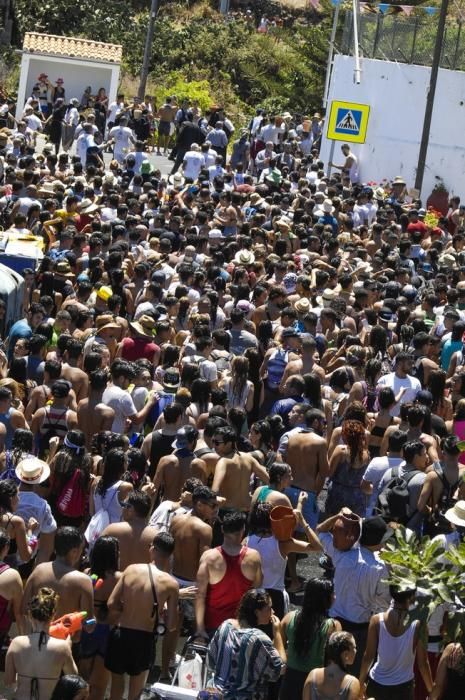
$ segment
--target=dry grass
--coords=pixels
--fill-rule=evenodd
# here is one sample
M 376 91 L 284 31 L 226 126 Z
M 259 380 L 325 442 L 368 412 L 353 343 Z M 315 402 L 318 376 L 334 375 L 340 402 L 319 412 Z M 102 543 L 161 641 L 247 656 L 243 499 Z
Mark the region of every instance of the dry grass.
M 292 9 L 299 10 L 306 9 L 309 5 L 309 0 L 278 0 L 278 2 L 284 6 L 288 7 Z

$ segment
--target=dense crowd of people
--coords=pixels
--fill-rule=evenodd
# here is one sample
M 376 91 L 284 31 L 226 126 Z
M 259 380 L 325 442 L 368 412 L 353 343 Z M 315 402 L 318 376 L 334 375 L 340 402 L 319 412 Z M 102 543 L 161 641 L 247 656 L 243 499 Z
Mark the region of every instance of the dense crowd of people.
M 4 682 L 14 687 L 17 700 L 79 698 L 122 700 L 149 697 L 146 685 L 158 663 L 160 683 L 170 683 L 178 663 L 179 638 L 191 634 L 209 669 L 207 697 L 296 700 L 375 698 L 452 700 L 465 691 L 465 655 L 461 633 L 447 638 L 445 620 L 458 601 L 436 608 L 426 627 L 410 614 L 422 592 L 389 584 L 389 569 L 379 554 L 399 526 L 418 536 L 442 537 L 447 548 L 460 542 L 465 531 L 465 223 L 465 210 L 456 196 L 444 214 L 428 212 L 409 197 L 401 176 L 378 188 L 361 183 L 358 159 L 344 143 L 340 162 L 329 175 L 317 155 L 322 126 L 321 115 L 266 115 L 261 108 L 239 133 L 219 105 L 203 116 L 198 105 L 171 97 L 157 111 L 156 132 L 138 130 L 142 119 L 155 114 L 149 102 L 104 104 L 100 126 L 89 87 L 85 104 L 51 92 L 45 81 L 43 93 L 30 96 L 20 123 L 9 123 L 12 104 L 5 100 L 0 141 L 1 186 L 0 213 L 5 235 L 26 235 L 40 240 L 45 253 L 38 269 L 24 269 L 23 317 L 5 328 L 5 302 L 0 302 L 0 323 L 4 323 L 0 353 L 0 636 L 6 655 Z M 84 610 L 88 621 L 67 639 L 55 636 L 59 618 Z M 59 122 L 59 137 L 39 149 L 34 118 Z M 173 159 L 173 173 L 166 180 L 147 155 L 150 143 Z M 322 574 L 305 580 L 299 561 L 319 553 Z M 62 127 L 71 113 L 76 123 L 62 151 Z

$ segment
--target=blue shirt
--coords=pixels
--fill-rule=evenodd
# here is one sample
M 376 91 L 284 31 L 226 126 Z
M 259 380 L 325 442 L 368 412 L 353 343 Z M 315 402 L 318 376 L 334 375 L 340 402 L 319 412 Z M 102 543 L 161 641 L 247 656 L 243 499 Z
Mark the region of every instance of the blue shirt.
M 20 339 L 26 338 L 29 339 L 32 335 L 32 330 L 28 323 L 27 319 L 21 319 L 14 323 L 10 330 L 9 336 L 8 351 L 8 358 L 10 361 L 13 357 L 14 349 L 16 342 Z
M 286 428 L 289 428 L 288 416 L 294 406 L 307 401 L 301 396 L 297 396 L 295 397 L 291 397 L 279 400 L 274 403 L 271 410 L 271 415 L 280 415 L 282 418 Z

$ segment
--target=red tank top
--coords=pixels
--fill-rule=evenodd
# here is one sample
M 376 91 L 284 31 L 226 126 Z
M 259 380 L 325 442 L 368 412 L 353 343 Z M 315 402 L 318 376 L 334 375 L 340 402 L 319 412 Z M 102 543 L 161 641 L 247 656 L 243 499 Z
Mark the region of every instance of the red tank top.
M 241 564 L 249 547 L 243 546 L 239 554 L 234 556 L 228 555 L 221 546 L 216 548 L 224 558 L 226 563 L 226 571 L 222 579 L 217 583 L 208 585 L 206 600 L 205 625 L 207 630 L 217 629 L 223 622 L 229 618 L 234 618 L 236 615 L 238 604 L 244 593 L 252 587 L 253 581 L 245 577 L 241 569 Z

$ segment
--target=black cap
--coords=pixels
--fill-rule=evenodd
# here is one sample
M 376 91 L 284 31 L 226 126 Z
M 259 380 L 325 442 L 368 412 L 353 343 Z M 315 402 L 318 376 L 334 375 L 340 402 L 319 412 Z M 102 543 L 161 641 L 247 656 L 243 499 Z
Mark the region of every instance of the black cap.
M 388 526 L 381 516 L 372 516 L 374 517 L 367 518 L 362 521 L 362 532 L 360 540 L 360 545 L 365 546 L 377 546 L 382 544 L 388 540 L 393 534 L 394 530 Z

